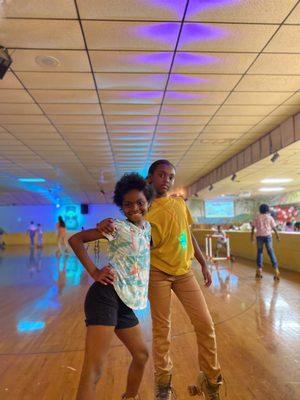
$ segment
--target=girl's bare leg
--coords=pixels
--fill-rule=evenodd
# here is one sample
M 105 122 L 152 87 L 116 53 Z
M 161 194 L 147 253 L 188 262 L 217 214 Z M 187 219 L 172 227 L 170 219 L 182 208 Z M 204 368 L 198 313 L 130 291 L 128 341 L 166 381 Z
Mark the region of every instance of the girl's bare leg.
M 76 400 L 96 400 L 96 387 L 101 375 L 103 363 L 108 352 L 115 328 L 114 326 L 94 326 L 92 325 L 87 327 L 85 355 L 80 381 L 77 394 Z
M 116 329 L 116 333 L 119 338 L 130 352 L 132 356 L 132 361 L 129 368 L 128 372 L 126 392 L 125 394 L 127 398 L 131 397 L 135 397 L 138 393 L 141 382 L 143 375 L 145 366 L 149 356 L 148 354 L 148 350 L 142 336 L 140 325 L 136 325 L 136 326 L 132 328 L 122 329 Z

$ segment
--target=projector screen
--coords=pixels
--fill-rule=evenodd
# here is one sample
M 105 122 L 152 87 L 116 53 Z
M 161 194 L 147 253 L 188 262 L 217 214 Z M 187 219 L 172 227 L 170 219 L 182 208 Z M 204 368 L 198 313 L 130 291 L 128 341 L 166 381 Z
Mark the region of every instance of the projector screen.
M 234 217 L 234 202 L 232 201 L 216 201 L 208 200 L 210 201 L 205 201 L 205 214 L 206 218 L 227 218 Z

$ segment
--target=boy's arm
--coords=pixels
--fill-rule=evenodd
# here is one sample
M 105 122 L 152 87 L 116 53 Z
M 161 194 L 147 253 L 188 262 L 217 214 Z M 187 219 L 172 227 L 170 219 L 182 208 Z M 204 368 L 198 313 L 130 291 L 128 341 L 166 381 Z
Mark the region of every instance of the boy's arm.
M 96 280 L 104 284 L 111 283 L 113 282 L 113 273 L 106 267 L 100 271 L 95 265 L 89 256 L 87 251 L 83 243 L 94 241 L 106 237 L 95 229 L 91 229 L 89 230 L 82 231 L 70 237 L 68 241 L 71 247 L 78 258 L 82 264 L 91 276 Z
M 192 241 L 194 249 L 194 253 L 195 257 L 200 264 L 202 268 L 202 272 L 204 279 L 206 288 L 207 286 L 208 288 L 211 284 L 212 283 L 211 276 L 210 272 L 208 270 L 205 258 L 204 257 L 196 239 L 192 233 L 191 231 L 191 233 Z
M 275 234 L 278 241 L 280 241 L 280 238 L 277 230 L 276 227 L 274 227 L 272 228 Z
M 252 223 L 251 237 L 251 241 L 254 242 L 254 234 L 255 228 Z

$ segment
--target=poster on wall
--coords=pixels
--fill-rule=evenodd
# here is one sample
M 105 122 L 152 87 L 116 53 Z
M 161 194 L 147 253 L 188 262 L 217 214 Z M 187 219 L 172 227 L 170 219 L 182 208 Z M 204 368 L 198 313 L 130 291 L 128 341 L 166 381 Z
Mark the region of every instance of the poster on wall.
M 234 202 L 232 201 L 215 201 L 209 200 L 211 201 L 205 201 L 205 217 L 208 218 L 230 218 L 234 217 Z
M 65 206 L 64 213 L 64 219 L 66 224 L 66 228 L 69 230 L 75 230 L 79 228 L 79 207 L 75 205 L 67 205 L 69 206 Z

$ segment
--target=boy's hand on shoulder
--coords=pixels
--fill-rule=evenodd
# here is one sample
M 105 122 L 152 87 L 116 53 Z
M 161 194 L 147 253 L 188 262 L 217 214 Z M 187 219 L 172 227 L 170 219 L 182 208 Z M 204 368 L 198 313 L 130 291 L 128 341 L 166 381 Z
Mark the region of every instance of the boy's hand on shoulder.
M 98 268 L 93 274 L 92 277 L 93 277 L 95 281 L 99 282 L 105 285 L 112 284 L 113 284 L 114 280 L 114 274 L 112 268 L 108 265 L 99 270 Z
M 202 266 L 202 272 L 204 280 L 205 287 L 209 287 L 210 286 L 212 282 L 211 275 L 206 265 Z
M 111 218 L 107 218 L 98 223 L 97 224 L 96 229 L 102 234 L 112 234 L 115 230 L 115 224 L 113 219 Z

